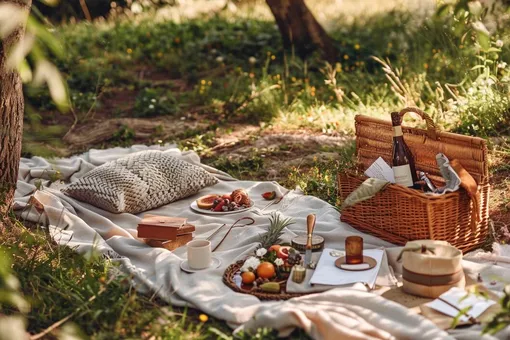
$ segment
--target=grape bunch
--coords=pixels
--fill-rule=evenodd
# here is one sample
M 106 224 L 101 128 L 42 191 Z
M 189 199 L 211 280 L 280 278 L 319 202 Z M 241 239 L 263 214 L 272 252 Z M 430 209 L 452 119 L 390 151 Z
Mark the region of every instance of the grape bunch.
M 287 260 L 287 261 L 289 265 L 293 265 L 300 264 L 302 258 L 301 254 L 297 251 L 293 249 L 294 251 L 289 252 L 289 256 Z

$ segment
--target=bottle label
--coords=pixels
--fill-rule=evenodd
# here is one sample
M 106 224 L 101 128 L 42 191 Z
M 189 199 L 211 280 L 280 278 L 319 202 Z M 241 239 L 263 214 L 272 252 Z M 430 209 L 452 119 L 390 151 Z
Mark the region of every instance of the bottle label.
M 403 135 L 402 128 L 401 126 L 393 126 L 393 136 L 396 137 L 401 136 Z
M 411 187 L 414 185 L 410 167 L 408 163 L 405 165 L 397 166 L 393 166 L 393 171 L 395 179 L 395 183 L 406 187 Z

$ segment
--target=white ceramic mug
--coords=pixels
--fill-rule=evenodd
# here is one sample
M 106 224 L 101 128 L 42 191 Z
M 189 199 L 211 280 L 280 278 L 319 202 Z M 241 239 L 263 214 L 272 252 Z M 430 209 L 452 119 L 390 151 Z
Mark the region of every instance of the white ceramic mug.
M 187 250 L 188 264 L 190 268 L 195 270 L 208 268 L 211 264 L 212 260 L 211 242 L 206 240 L 193 240 L 187 243 Z

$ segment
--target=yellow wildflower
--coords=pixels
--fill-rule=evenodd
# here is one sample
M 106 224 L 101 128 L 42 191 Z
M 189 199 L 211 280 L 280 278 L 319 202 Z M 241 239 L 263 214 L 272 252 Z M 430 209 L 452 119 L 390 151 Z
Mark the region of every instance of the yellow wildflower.
M 199 316 L 199 320 L 204 323 L 208 321 L 208 316 L 205 314 L 200 314 Z
M 274 56 L 273 54 L 271 57 L 271 60 L 275 60 L 276 58 L 275 54 Z
M 212 81 L 208 81 L 208 85 L 211 86 L 212 85 Z
M 387 48 L 392 48 L 393 46 L 391 42 L 389 42 L 387 46 L 389 47 Z
M 428 69 L 429 65 L 427 63 L 423 63 L 425 64 L 423 65 L 425 69 Z
M 130 48 L 127 48 L 126 52 L 129 54 L 130 54 L 134 51 Z
M 201 81 L 202 86 L 203 85 L 207 84 L 206 83 L 206 82 L 203 78 Z
M 349 57 L 348 55 L 344 55 L 343 57 L 346 61 L 347 59 L 348 61 Z
M 361 49 L 360 48 L 360 45 L 359 44 L 355 44 L 354 48 L 357 50 Z

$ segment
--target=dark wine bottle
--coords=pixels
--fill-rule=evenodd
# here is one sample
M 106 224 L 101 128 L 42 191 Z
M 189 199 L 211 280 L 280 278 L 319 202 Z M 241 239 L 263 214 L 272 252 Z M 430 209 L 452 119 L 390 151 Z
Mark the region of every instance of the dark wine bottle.
M 392 163 L 392 167 L 395 179 L 395 183 L 407 187 L 413 187 L 418 180 L 413 156 L 404 140 L 401 124 L 401 118 L 398 112 L 392 112 L 391 114 L 393 129 L 393 140 Z

